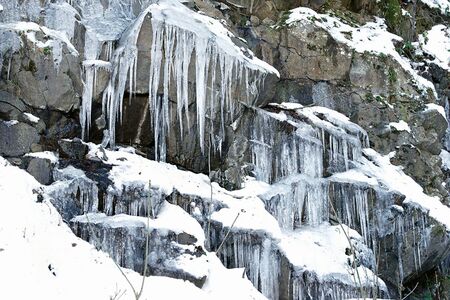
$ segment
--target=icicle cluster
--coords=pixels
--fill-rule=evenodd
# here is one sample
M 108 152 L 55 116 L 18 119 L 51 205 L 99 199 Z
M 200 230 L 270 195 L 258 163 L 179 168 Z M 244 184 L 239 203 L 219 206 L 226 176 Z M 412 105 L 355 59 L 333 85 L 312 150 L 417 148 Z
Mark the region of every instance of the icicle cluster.
M 258 290 L 269 299 L 279 299 L 279 289 L 280 261 L 276 253 L 272 248 L 270 239 L 265 239 L 261 241 L 255 242 L 255 237 L 248 233 L 234 233 L 221 252 L 221 257 L 225 266 L 236 268 L 244 268 L 247 272 L 249 279 Z
M 325 170 L 332 173 L 345 171 L 352 168 L 352 161 L 357 161 L 361 155 L 362 148 L 368 146 L 368 138 L 364 130 L 358 126 L 348 124 L 342 128 L 338 127 L 326 118 L 322 119 L 316 115 L 321 115 L 310 108 L 304 108 L 275 114 L 260 110 L 256 110 L 252 125 L 251 140 L 252 162 L 255 167 L 256 179 L 271 183 L 293 174 L 303 174 L 315 178 L 322 178 Z M 294 118 L 289 114 L 295 114 Z
M 356 297 L 359 297 L 359 293 L 353 289 L 346 286 L 341 286 L 336 283 L 325 283 L 325 284 L 318 282 L 314 276 L 305 274 L 300 274 L 303 276 L 296 276 L 293 274 L 290 285 L 292 288 L 292 300 L 315 299 L 348 299 Z
M 292 133 L 286 133 L 286 130 L 279 128 L 279 121 L 266 113 L 258 110 L 253 120 L 251 136 L 251 140 L 252 162 L 255 166 L 255 174 L 257 179 L 266 182 L 271 183 L 289 175 L 301 173 L 315 178 L 322 177 L 323 171 L 323 149 L 317 130 L 306 124 L 294 124 L 299 126 L 292 128 Z
M 98 249 L 107 252 L 111 257 L 115 261 L 121 266 L 142 272 L 143 268 L 145 253 L 145 244 L 144 240 L 145 234 L 145 223 L 143 222 L 128 227 L 126 223 L 113 225 L 107 223 L 108 219 L 101 214 L 89 214 L 87 218 L 85 215 L 79 216 L 71 220 L 71 227 L 75 234 L 94 245 Z
M 333 201 L 336 210 L 337 216 L 343 223 L 352 228 L 358 228 L 367 246 L 371 246 L 373 237 L 369 221 L 369 195 L 370 189 L 366 186 L 355 182 L 351 183 L 331 182 L 330 185 L 330 200 Z
M 297 229 L 304 225 L 311 226 L 317 226 L 329 220 L 328 197 L 328 183 L 326 180 L 314 179 L 301 175 L 289 179 L 287 183 L 281 182 L 275 186 L 276 196 L 270 195 L 262 196 L 262 198 L 271 198 L 265 200 L 266 208 L 278 221 L 281 228 L 288 229 Z
M 151 50 L 151 63 L 149 81 L 149 103 L 154 135 L 156 159 L 164 161 L 166 157 L 166 139 L 177 117 L 182 136 L 184 126 L 190 127 L 189 109 L 190 97 L 189 88 L 195 76 L 196 121 L 200 147 L 203 152 L 207 125 L 212 138 L 217 139 L 211 143 L 218 145 L 224 137 L 225 126 L 227 122 L 231 121 L 239 101 L 249 104 L 256 98 L 259 87 L 269 71 L 258 65 L 253 65 L 252 59 L 247 58 L 242 52 L 234 53 L 236 46 L 230 48 L 231 40 L 224 44 L 223 39 L 208 31 L 206 24 L 198 30 L 190 30 L 173 21 L 166 20 L 166 15 L 159 13 L 159 5 L 151 5 L 142 12 L 131 27 L 127 31 L 111 60 L 112 72 L 109 83 L 103 94 L 103 105 L 105 113 L 108 117 L 108 126 L 111 138 L 110 144 L 114 147 L 116 122 L 121 122 L 123 99 L 126 91 L 133 95 L 136 91 L 137 62 L 138 56 L 137 42 L 145 17 L 150 15 L 153 32 Z M 90 122 L 91 106 L 88 102 L 92 100 L 92 85 L 88 85 L 84 92 L 81 118 L 83 132 L 87 132 Z M 191 17 L 193 13 L 177 2 L 165 1 L 173 8 L 186 14 L 185 18 Z M 170 96 L 176 97 L 177 106 L 173 113 L 169 100 Z M 86 70 L 86 82 L 92 82 L 93 78 L 92 72 Z M 190 74 L 191 69 L 195 69 L 195 75 Z M 173 90 L 175 95 L 169 95 Z M 210 121 L 206 124 L 207 116 Z

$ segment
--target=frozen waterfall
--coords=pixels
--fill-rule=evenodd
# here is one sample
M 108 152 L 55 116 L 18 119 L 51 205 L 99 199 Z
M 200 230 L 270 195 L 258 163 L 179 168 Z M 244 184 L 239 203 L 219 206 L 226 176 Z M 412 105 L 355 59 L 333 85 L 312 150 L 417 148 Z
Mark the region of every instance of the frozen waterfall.
M 149 72 L 148 94 L 155 145 L 155 159 L 166 160 L 166 138 L 170 131 L 170 126 L 176 114 L 181 131 L 186 121 L 188 127 L 191 121 L 188 114 L 190 84 L 195 77 L 196 124 L 202 153 L 205 147 L 206 119 L 219 120 L 220 128 L 209 128 L 210 133 L 215 132 L 219 139 L 223 138 L 225 125 L 231 122 L 239 102 L 250 104 L 256 99 L 260 87 L 268 73 L 278 74 L 276 70 L 254 57 L 251 52 L 235 45 L 231 40 L 232 34 L 226 30 L 219 21 L 193 12 L 178 2 L 165 0 L 149 6 L 143 11 L 123 34 L 118 46 L 111 59 L 112 73 L 107 87 L 103 94 L 103 106 L 108 117 L 108 124 L 112 147 L 115 143 L 116 122 L 121 122 L 123 99 L 126 92 L 132 95 L 136 92 L 137 60 L 139 53 L 137 45 L 142 26 L 150 26 L 145 20 L 147 16 L 151 17 L 152 36 L 151 53 L 151 66 Z M 84 91 L 81 118 L 83 132 L 87 132 L 90 124 L 92 93 L 93 70 L 86 69 L 85 76 L 88 86 Z M 173 113 L 169 101 L 177 101 L 176 108 Z M 189 68 L 195 65 L 193 75 Z M 171 95 L 172 87 L 175 92 Z

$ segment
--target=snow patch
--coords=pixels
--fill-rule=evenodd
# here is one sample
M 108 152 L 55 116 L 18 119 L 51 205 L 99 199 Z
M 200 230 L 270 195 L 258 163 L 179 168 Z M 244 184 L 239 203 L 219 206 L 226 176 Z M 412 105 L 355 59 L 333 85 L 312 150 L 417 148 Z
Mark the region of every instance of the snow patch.
M 389 123 L 389 126 L 397 130 L 398 131 L 405 131 L 410 133 L 411 132 L 411 128 L 409 126 L 405 121 L 401 120 L 398 122 L 393 122 Z
M 26 155 L 24 156 L 31 157 L 45 159 L 49 160 L 52 164 L 56 164 L 57 163 L 59 159 L 56 153 L 48 151 L 43 151 L 45 152 L 37 152 L 24 154 Z
M 442 160 L 442 168 L 446 170 L 450 171 L 450 153 L 445 150 L 441 150 L 440 157 Z
M 442 24 L 432 26 L 432 29 L 424 33 L 419 36 L 419 40 L 422 50 L 435 58 L 433 62 L 440 66 L 442 68 L 446 70 L 450 71 L 450 28 Z
M 425 111 L 434 110 L 438 111 L 447 121 L 446 111 L 445 113 L 445 108 L 437 104 L 431 103 L 427 104 L 426 103 L 426 107 Z
M 351 286 L 355 284 L 350 274 L 355 271 L 348 262 L 354 257 L 346 255 L 346 249 L 350 246 L 346 234 L 355 244 L 358 240 L 362 244 L 361 236 L 355 231 L 345 226 L 338 226 L 323 225 L 316 227 L 307 227 L 304 229 L 293 232 L 284 232 L 285 237 L 280 241 L 280 248 L 289 260 L 294 265 L 303 269 L 312 270 L 318 276 L 320 281 L 328 280 L 335 283 L 337 280 Z M 361 284 L 364 286 L 370 286 L 374 283 L 372 280 L 377 277 L 367 268 L 360 266 L 357 271 L 361 274 Z M 383 282 L 379 281 L 381 289 L 386 288 Z
M 24 115 L 28 121 L 29 121 L 36 124 L 39 122 L 40 118 L 37 117 L 30 113 L 24 113 Z
M 450 231 L 450 208 L 440 202 L 439 197 L 432 197 L 425 194 L 422 187 L 410 177 L 403 172 L 401 167 L 392 165 L 390 162 L 390 158 L 392 158 L 395 153 L 391 153 L 385 156 L 382 156 L 372 149 L 367 148 L 363 150 L 364 154 L 368 158 L 362 157 L 358 166 L 361 171 L 368 176 L 375 177 L 379 182 L 390 190 L 399 192 L 406 196 L 404 204 L 410 204 L 428 212 L 430 217 L 441 223 Z
M 450 13 L 450 2 L 447 0 L 420 0 L 421 2 L 425 4 L 431 8 L 435 8 L 439 10 L 440 10 L 441 14 L 445 15 L 449 15 Z
M 4 123 L 7 127 L 10 127 L 18 124 L 20 123 L 16 120 L 15 120 L 3 121 L 3 120 L 0 122 Z

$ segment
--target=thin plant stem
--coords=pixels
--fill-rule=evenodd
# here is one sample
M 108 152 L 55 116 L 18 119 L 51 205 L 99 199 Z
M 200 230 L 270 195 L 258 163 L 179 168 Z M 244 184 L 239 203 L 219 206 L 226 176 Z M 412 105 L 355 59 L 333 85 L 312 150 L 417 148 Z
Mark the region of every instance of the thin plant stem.
M 349 236 L 345 230 L 341 221 L 337 214 L 337 213 L 331 200 L 330 198 L 329 202 L 330 206 L 332 209 L 334 215 L 339 224 L 351 248 L 351 250 L 353 257 L 353 262 L 352 264 L 354 269 L 357 276 L 359 286 L 361 295 L 362 296 L 364 300 L 366 299 L 365 293 L 363 288 L 360 275 L 358 269 L 356 265 L 356 253 L 352 242 Z
M 235 223 L 240 215 L 240 211 L 235 218 L 231 226 L 228 230 L 224 238 L 218 248 L 216 252 L 216 256 L 217 255 L 219 254 L 221 249 L 228 237 L 231 231 L 235 224 Z

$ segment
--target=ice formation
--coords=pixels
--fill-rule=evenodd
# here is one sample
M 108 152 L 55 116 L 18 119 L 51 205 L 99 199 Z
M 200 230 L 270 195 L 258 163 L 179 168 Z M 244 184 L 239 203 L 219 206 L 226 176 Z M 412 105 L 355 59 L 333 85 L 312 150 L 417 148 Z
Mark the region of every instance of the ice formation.
M 278 220 L 280 227 L 290 230 L 300 228 L 303 226 L 317 226 L 328 221 L 329 217 L 328 190 L 328 182 L 322 179 L 312 178 L 302 175 L 293 175 L 273 185 L 272 189 L 260 197 L 266 202 L 266 209 Z
M 269 106 L 269 110 L 274 112 L 269 112 L 259 109 L 255 109 L 255 114 L 253 130 L 250 134 L 251 136 L 252 161 L 255 166 L 256 178 L 269 183 L 275 182 L 288 175 L 301 173 L 314 178 L 323 177 L 325 171 L 344 171 L 351 168 L 351 161 L 357 160 L 361 155 L 361 148 L 368 146 L 368 137 L 364 130 L 341 115 L 322 107 L 312 108 L 283 104 Z M 283 125 L 283 129 L 277 130 Z
M 402 282 L 409 271 L 405 269 L 404 245 L 412 244 L 415 250 L 413 257 L 416 270 L 422 263 L 430 236 L 430 219 L 438 220 L 449 231 L 448 210 L 437 199 L 425 195 L 420 187 L 385 158 L 367 148 L 369 143 L 366 132 L 342 115 L 323 107 L 304 107 L 298 104 L 285 103 L 255 110 L 248 134 L 252 162 L 257 181 L 249 182 L 244 190 L 229 192 L 211 182 L 207 176 L 179 170 L 174 166 L 145 159 L 137 155 L 129 147 L 112 151 L 90 144 L 89 158 L 98 159 L 98 152 L 104 153 L 100 162 L 107 166 L 107 188 L 103 190 L 86 172 L 71 166 L 55 170 L 55 183 L 42 190 L 62 214 L 63 219 L 70 221 L 78 234 L 109 253 L 119 264 L 141 271 L 143 266 L 143 237 L 148 229 L 157 236 L 149 261 L 156 267 L 163 259 L 165 271 L 184 272 L 196 280 L 207 277 L 205 286 L 209 296 L 215 298 L 213 277 L 235 278 L 236 286 L 245 286 L 248 297 L 259 298 L 244 275 L 269 299 L 309 297 L 339 299 L 359 296 L 358 285 L 366 289 L 378 288 L 385 293 L 386 288 L 371 270 L 376 270 L 373 258 L 381 251 L 373 241 L 377 237 L 392 235 L 398 258 L 398 282 Z M 89 135 L 93 100 L 99 93 L 97 83 L 98 72 L 108 72 L 110 77 L 102 98 L 104 113 L 108 116 L 109 143 L 114 147 L 116 122 L 121 120 L 125 94 L 142 93 L 137 88 L 138 38 L 151 16 L 152 41 L 149 47 L 152 59 L 149 71 L 148 98 L 154 135 L 156 160 L 166 160 L 166 140 L 174 123 L 179 123 L 180 133 L 195 122 L 202 152 L 209 134 L 219 143 L 224 137 L 224 127 L 233 120 L 240 102 L 252 107 L 258 95 L 258 90 L 268 73 L 278 74 L 275 70 L 232 42 L 231 35 L 220 22 L 189 10 L 177 1 L 131 1 L 110 0 L 106 8 L 98 1 L 80 0 L 47 2 L 45 26 L 37 24 L 41 4 L 38 0 L 22 2 L 0 0 L 4 25 L 0 25 L 2 38 L 8 38 L 18 32 L 25 32 L 27 38 L 39 47 L 53 46 L 56 67 L 64 44 L 74 55 L 78 54 L 72 44 L 75 20 L 78 14 L 86 29 L 83 59 L 84 86 L 80 116 L 83 138 Z M 371 51 L 390 54 L 409 71 L 409 66 L 392 52 L 391 41 L 399 38 L 386 33 L 380 20 L 357 29 L 326 17 L 319 26 L 330 32 L 334 38 L 360 51 Z M 214 254 L 206 252 L 195 258 L 182 254 L 173 259 L 165 257 L 167 244 L 177 244 L 177 251 L 195 252 L 206 247 L 216 251 L 227 267 L 238 268 L 233 276 L 225 276 Z M 20 46 L 20 41 L 13 37 L 6 46 L 0 44 L 0 60 Z M 315 13 L 307 9 L 295 10 L 288 23 L 306 20 Z M 404 206 L 394 205 L 382 193 L 399 192 L 405 196 Z M 194 121 L 189 116 L 190 90 L 193 81 L 196 104 Z M 182 232 L 194 237 L 196 242 L 180 246 L 178 236 Z M 46 152 L 28 156 L 48 159 L 55 164 L 59 160 Z M 34 37 L 38 30 L 52 38 L 44 43 Z M 402 122 L 389 124 L 398 130 L 409 130 L 408 124 Z M 355 281 L 355 271 L 363 274 L 361 283 Z M 353 256 L 346 253 L 349 246 L 357 249 Z M 30 22 L 10 23 L 19 20 L 24 15 Z M 94 235 L 88 227 L 87 217 L 91 219 Z M 343 33 L 347 30 L 353 33 L 353 40 Z M 331 226 L 329 220 L 343 224 Z M 416 77 L 426 88 L 428 83 Z M 32 115 L 27 120 L 39 122 Z M 0 158 L 0 172 L 5 164 Z M 361 37 L 365 43 L 355 42 Z M 377 44 L 381 37 L 386 42 Z M 176 101 L 175 109 L 170 103 Z
M 111 181 L 105 193 L 115 196 L 112 200 L 100 199 L 95 195 L 84 203 L 90 203 L 79 213 L 92 212 L 89 216 L 95 225 L 99 236 L 103 241 L 101 246 L 120 262 L 138 270 L 142 269 L 142 261 L 130 259 L 140 253 L 136 247 L 142 234 L 137 231 L 135 224 L 144 224 L 146 212 L 139 209 L 130 209 L 127 205 L 134 205 L 132 201 L 137 201 L 144 206 L 149 194 L 146 186 L 151 179 L 152 185 L 152 202 L 156 204 L 161 203 L 168 199 L 190 213 L 194 218 L 181 221 L 181 214 L 175 218 L 181 222 L 173 222 L 174 214 L 161 213 L 161 207 L 167 207 L 167 202 L 155 210 L 158 219 L 151 221 L 150 227 L 169 228 L 173 232 L 186 232 L 200 238 L 199 243 L 206 243 L 211 250 L 220 250 L 219 255 L 228 267 L 239 268 L 241 277 L 244 271 L 252 283 L 269 299 L 277 299 L 286 288 L 279 279 L 289 273 L 289 290 L 300 299 L 308 294 L 315 295 L 322 294 L 337 297 L 344 295 L 355 297 L 359 294 L 347 269 L 353 268 L 347 264 L 348 257 L 343 250 L 336 253 L 338 258 L 334 267 L 340 275 L 322 267 L 322 273 L 317 273 L 320 259 L 313 264 L 311 260 L 305 270 L 301 261 L 296 261 L 293 252 L 300 243 L 305 250 L 317 247 L 316 251 L 332 251 L 323 245 L 328 235 L 323 236 L 318 233 L 328 232 L 327 184 L 323 179 L 310 177 L 302 174 L 294 176 L 290 180 L 293 187 L 298 186 L 297 192 L 304 196 L 305 210 L 298 213 L 306 216 L 303 223 L 293 229 L 294 220 L 288 215 L 292 206 L 301 207 L 289 193 L 291 186 L 286 178 L 273 186 L 257 181 L 248 181 L 245 189 L 232 192 L 227 191 L 214 184 L 210 185 L 208 176 L 179 170 L 173 166 L 148 160 L 135 154 L 131 148 L 120 148 L 119 151 L 104 150 L 104 163 L 112 167 L 106 175 Z M 57 181 L 46 189 L 46 193 L 53 197 L 64 199 L 66 195 L 56 192 L 65 184 L 74 184 L 72 175 L 77 174 L 80 179 L 87 175 L 70 167 L 58 171 L 60 175 Z M 288 191 L 278 215 L 271 216 L 266 210 L 273 211 L 254 195 L 265 191 L 282 196 L 281 191 Z M 178 270 L 193 280 L 192 275 L 201 270 L 196 268 L 181 256 L 180 258 L 164 264 L 165 270 Z M 85 216 L 81 215 L 72 220 L 80 235 L 88 239 Z M 117 231 L 123 243 L 121 248 L 113 247 L 117 240 L 112 238 L 110 231 Z M 341 245 L 347 245 L 345 235 L 331 230 Z M 101 146 L 90 144 L 91 149 L 87 157 L 93 157 Z M 221 249 L 217 249 L 227 233 L 228 227 L 232 232 Z M 363 261 L 371 261 L 370 255 L 359 252 Z M 199 226 L 197 220 L 203 225 L 203 230 L 208 234 L 206 240 Z M 363 244 L 363 239 L 355 234 L 355 243 Z M 363 274 L 371 274 L 367 267 L 360 267 Z M 281 263 L 288 254 L 289 267 Z M 318 240 L 311 239 L 309 233 L 314 229 L 314 237 Z M 106 214 L 109 205 L 113 205 L 113 211 Z M 211 209 L 205 209 L 205 205 L 212 204 Z M 77 191 L 80 196 L 86 193 Z M 90 180 L 85 178 L 87 186 Z M 318 207 L 321 202 L 325 207 Z M 136 213 L 138 217 L 129 216 Z M 179 269 L 182 264 L 184 271 Z M 180 195 L 172 198 L 171 195 Z M 129 215 L 117 215 L 123 213 Z
M 268 73 L 278 74 L 276 70 L 254 57 L 249 51 L 245 52 L 233 43 L 228 32 L 219 21 L 193 12 L 178 2 L 166 0 L 149 6 L 143 10 L 124 33 L 111 59 L 111 77 L 103 96 L 103 106 L 108 117 L 111 145 L 115 144 L 115 132 L 116 122 L 121 121 L 123 100 L 125 92 L 132 94 L 136 92 L 136 65 L 138 57 L 137 41 L 146 17 L 151 15 L 152 38 L 149 89 L 149 101 L 154 135 L 156 159 L 164 161 L 166 154 L 166 140 L 174 115 L 169 104 L 169 91 L 172 85 L 176 92 L 176 112 L 181 132 L 185 121 L 189 127 L 188 105 L 189 101 L 189 67 L 195 64 L 195 79 L 196 119 L 201 150 L 204 150 L 206 118 L 220 120 L 221 127 L 208 129 L 223 138 L 225 122 L 232 120 L 238 101 L 251 104 L 257 96 L 258 89 Z M 86 134 L 90 124 L 92 93 L 95 83 L 93 71 L 87 68 L 85 75 L 87 84 L 84 91 L 81 117 L 82 131 Z M 99 51 L 94 55 L 90 55 L 89 59 L 98 59 Z M 162 83 L 163 91 L 159 90 Z
M 22 170 L 9 164 L 6 159 L 0 157 L 0 175 L 3 180 L 0 183 L 0 226 L 1 266 L 0 279 L 5 282 L 9 281 L 13 283 L 2 287 L 1 296 L 8 299 L 25 299 L 29 298 L 48 299 L 108 299 L 120 293 L 120 298 L 127 300 L 136 298 L 127 281 L 128 279 L 136 287 L 140 287 L 142 278 L 139 274 L 129 269 L 118 269 L 111 257 L 74 235 L 50 202 L 45 199 L 42 203 L 38 201 L 38 193 L 42 187 L 33 177 Z M 251 284 L 248 280 L 242 278 L 242 270 L 225 269 L 213 253 L 197 260 L 198 264 L 190 271 L 197 273 L 200 269 L 209 276 L 202 290 L 187 281 L 161 276 L 150 276 L 146 278 L 142 296 L 142 299 L 228 299 L 228 297 L 261 300 L 265 299 Z M 167 207 L 159 221 L 152 221 L 152 226 L 159 229 L 160 234 L 171 231 L 177 233 L 186 231 L 199 238 L 198 243 L 202 242 L 203 233 L 198 223 L 176 207 Z M 118 221 L 116 225 L 125 224 L 146 224 L 139 220 L 118 216 L 110 221 L 112 225 L 110 230 L 114 231 L 114 220 Z M 182 226 L 176 227 L 172 219 L 183 220 Z M 27 288 L 18 288 L 16 282 L 26 282 Z M 126 248 L 113 246 L 118 253 Z M 11 211 L 21 211 L 21 217 L 11 213 Z M 103 236 L 105 244 L 114 242 L 114 240 L 107 241 L 107 236 Z M 229 284 L 233 285 L 233 291 L 228 291 Z M 179 259 L 178 266 L 186 267 Z M 93 215 L 92 222 L 99 222 Z M 121 270 L 126 275 L 127 279 L 122 275 Z M 25 277 L 22 270 L 27 270 Z M 132 225 L 129 229 L 134 230 Z

